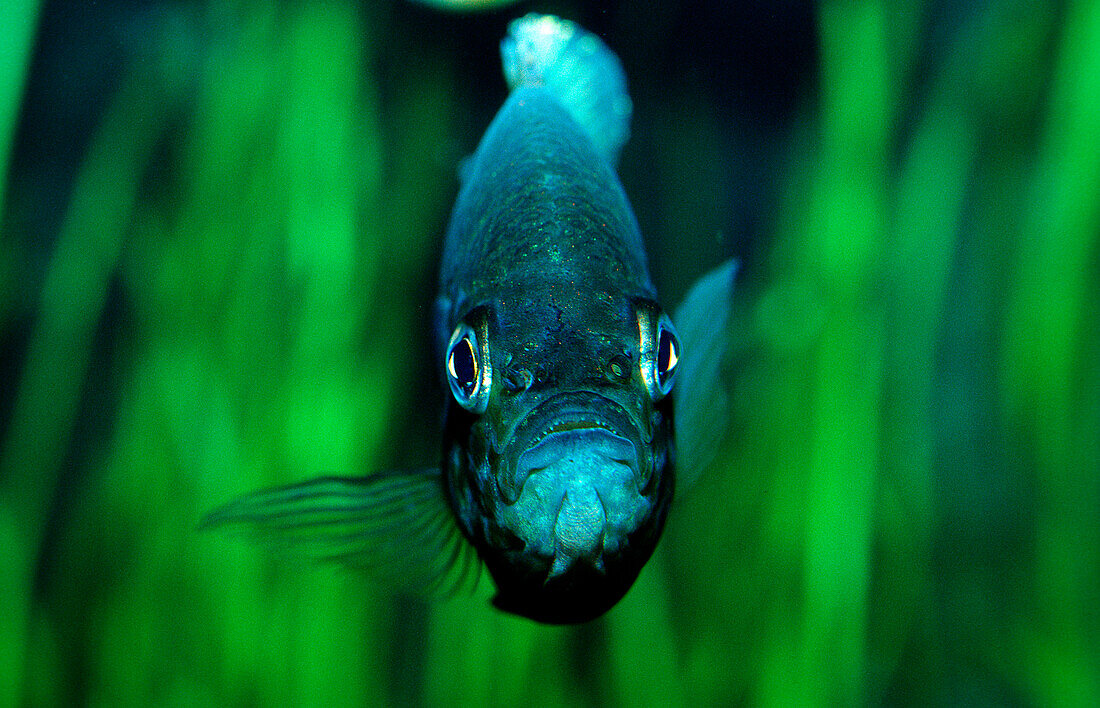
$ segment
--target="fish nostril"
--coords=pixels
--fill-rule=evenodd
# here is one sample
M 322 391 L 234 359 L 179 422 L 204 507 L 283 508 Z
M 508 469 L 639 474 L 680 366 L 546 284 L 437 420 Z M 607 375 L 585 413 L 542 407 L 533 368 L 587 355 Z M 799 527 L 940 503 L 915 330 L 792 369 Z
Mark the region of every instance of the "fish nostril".
M 608 380 L 614 383 L 618 382 L 629 381 L 632 376 L 632 367 L 628 358 L 622 355 L 615 355 L 609 362 L 603 371 L 604 377 Z
M 526 369 L 516 369 L 506 372 L 504 379 L 504 387 L 507 392 L 513 394 L 517 394 L 529 389 L 535 379 L 530 371 Z

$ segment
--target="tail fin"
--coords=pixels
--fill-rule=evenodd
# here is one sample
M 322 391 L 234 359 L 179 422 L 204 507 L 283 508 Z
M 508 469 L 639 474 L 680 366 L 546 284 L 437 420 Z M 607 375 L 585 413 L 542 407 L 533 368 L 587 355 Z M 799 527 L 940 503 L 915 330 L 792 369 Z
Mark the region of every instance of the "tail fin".
M 553 94 L 588 135 L 598 150 L 614 166 L 617 162 L 619 153 L 628 138 L 632 104 L 627 92 L 624 72 L 617 56 L 596 36 L 572 22 L 549 15 L 530 14 L 511 23 L 501 46 L 504 74 L 509 86 L 513 90 L 522 86 L 543 86 Z

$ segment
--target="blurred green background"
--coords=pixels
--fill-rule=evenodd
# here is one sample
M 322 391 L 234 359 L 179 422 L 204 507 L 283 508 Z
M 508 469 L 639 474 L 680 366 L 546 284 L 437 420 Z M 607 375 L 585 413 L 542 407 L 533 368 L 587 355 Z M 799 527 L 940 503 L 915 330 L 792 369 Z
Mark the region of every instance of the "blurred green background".
M 399 2 L 8 2 L 0 8 L 0 690 L 3 705 L 794 704 L 1100 705 L 1100 2 L 526 3 L 473 15 Z M 395 596 L 354 574 L 278 561 L 237 540 L 195 531 L 202 513 L 236 495 L 275 483 L 436 462 L 441 395 L 427 331 L 441 236 L 457 189 L 456 170 L 505 96 L 496 51 L 508 19 L 531 10 L 556 11 L 599 32 L 623 58 L 635 103 L 634 134 L 619 167 L 649 244 L 653 271 L 667 303 L 676 303 L 693 279 L 732 253 L 743 260 L 729 365 L 733 423 L 723 453 L 701 481 L 678 498 L 664 541 L 634 588 L 603 620 L 575 628 L 544 627 L 491 610 L 487 576 L 474 596 L 436 603 Z

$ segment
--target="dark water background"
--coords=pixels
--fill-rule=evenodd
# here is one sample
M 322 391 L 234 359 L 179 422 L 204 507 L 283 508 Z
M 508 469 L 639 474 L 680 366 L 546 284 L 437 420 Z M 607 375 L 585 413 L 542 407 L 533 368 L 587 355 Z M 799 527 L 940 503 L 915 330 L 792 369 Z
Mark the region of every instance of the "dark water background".
M 466 16 L 402 2 L 18 2 L 0 8 L 0 378 L 0 692 L 5 704 L 701 704 L 1100 704 L 1100 64 L 1100 4 L 1090 2 L 528 3 Z M 648 243 L 652 269 L 666 303 L 675 303 L 694 279 L 732 253 L 743 262 L 728 368 L 732 423 L 719 460 L 678 502 L 659 550 L 628 597 L 602 620 L 577 628 L 545 628 L 491 610 L 487 577 L 475 595 L 438 603 L 395 597 L 360 576 L 295 564 L 195 528 L 204 511 L 248 490 L 329 473 L 352 474 L 437 460 L 440 390 L 427 332 L 441 237 L 457 187 L 456 170 L 506 96 L 496 48 L 509 20 L 531 10 L 559 12 L 598 33 L 623 58 L 636 113 L 619 169 Z

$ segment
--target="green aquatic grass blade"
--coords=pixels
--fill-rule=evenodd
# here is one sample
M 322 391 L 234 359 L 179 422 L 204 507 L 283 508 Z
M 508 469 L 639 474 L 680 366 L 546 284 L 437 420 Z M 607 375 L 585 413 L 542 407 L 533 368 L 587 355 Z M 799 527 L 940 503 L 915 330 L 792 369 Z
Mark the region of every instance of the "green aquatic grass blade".
M 635 585 L 624 599 L 608 613 L 606 622 L 609 678 L 609 702 L 618 705 L 643 705 L 659 695 L 661 704 L 669 707 L 691 705 L 687 698 L 693 688 L 682 681 L 683 669 L 677 650 L 670 597 L 662 555 L 658 554 L 647 564 Z M 637 651 L 640 646 L 647 647 L 644 652 Z
M 886 346 L 884 354 L 881 482 L 876 494 L 879 550 L 874 569 L 875 580 L 894 588 L 889 598 L 871 595 L 869 611 L 876 618 L 869 628 L 868 674 L 878 685 L 886 685 L 903 669 L 908 641 L 919 628 L 927 600 L 937 586 L 932 567 L 937 520 L 935 492 L 939 438 L 936 402 L 941 383 L 937 371 L 941 326 L 949 309 L 948 288 L 963 217 L 963 206 L 974 165 L 978 143 L 975 129 L 952 82 L 941 82 L 917 124 L 898 171 L 894 224 L 885 259 Z M 908 685 L 921 683 L 917 675 L 901 679 Z
M 4 37 L 0 44 L 0 217 L 5 213 L 5 197 L 7 193 L 8 173 L 8 164 L 28 68 L 30 64 L 35 33 L 38 23 L 40 4 L 39 0 L 9 0 L 0 7 L 0 25 L 3 29 Z
M 1016 280 L 1010 291 L 1000 372 L 1006 415 L 1033 448 L 1036 481 L 1040 491 L 1036 503 L 1034 605 L 1030 609 L 1042 618 L 1030 629 L 1028 640 L 1018 647 L 1020 668 L 1037 704 L 1085 704 L 1100 702 L 1100 667 L 1097 662 L 1100 627 L 1095 610 L 1100 579 L 1100 526 L 1095 522 L 1100 508 L 1100 461 L 1082 452 L 1096 449 L 1097 429 L 1081 422 L 1081 411 L 1090 396 L 1082 386 L 1094 380 L 1099 361 L 1096 352 L 1098 255 L 1100 242 L 1100 109 L 1100 4 L 1076 1 L 1068 5 L 1053 71 L 1048 118 L 1040 140 L 1016 261 Z
M 170 583 L 181 573 L 203 602 L 189 604 L 183 645 L 216 636 L 213 660 L 193 661 L 195 675 L 235 702 L 352 705 L 386 692 L 385 658 L 390 641 L 385 621 L 393 601 L 358 574 L 335 574 L 307 565 L 269 561 L 229 540 L 195 532 L 198 519 L 228 498 L 278 484 L 329 474 L 368 473 L 383 439 L 393 388 L 389 369 L 363 331 L 372 292 L 364 283 L 379 236 L 373 211 L 381 191 L 378 127 L 368 60 L 372 45 L 359 8 L 316 4 L 286 10 L 273 2 L 238 7 L 231 22 L 224 22 L 225 7 L 210 6 L 208 21 L 224 28 L 200 71 L 187 131 L 174 154 L 180 164 L 163 209 L 169 233 L 152 233 L 146 250 L 127 261 L 127 283 L 143 311 L 143 358 L 161 355 L 149 375 L 162 383 L 154 389 L 134 382 L 134 393 L 145 413 L 115 441 L 123 449 L 157 444 L 165 413 L 171 413 L 173 438 L 186 443 L 168 448 L 173 483 L 194 490 L 190 498 L 173 498 L 155 519 L 130 519 L 145 535 L 179 537 L 183 564 L 168 543 L 141 549 L 139 571 L 117 583 L 107 596 Z M 156 686 L 143 681 L 133 666 L 103 663 L 95 676 L 103 686 L 134 686 L 133 702 L 156 701 Z M 140 495 L 147 471 L 133 464 L 120 470 L 110 494 L 124 510 Z M 101 619 L 119 639 L 135 629 L 126 613 L 117 611 Z M 169 612 L 173 597 L 146 597 L 151 616 Z M 160 623 L 156 633 L 170 639 L 173 629 Z M 177 358 L 194 365 L 172 366 Z
M 94 43 L 123 37 L 122 88 L 96 127 L 54 252 L 50 234 L 3 233 L 6 322 L 30 326 L 0 459 L 0 705 L 303 705 L 868 704 L 1096 704 L 1100 698 L 1096 588 L 1100 586 L 1100 246 L 1098 242 L 1100 23 L 1095 3 L 821 3 L 811 48 L 817 66 L 799 84 L 792 135 L 777 133 L 755 102 L 774 85 L 729 92 L 721 78 L 753 73 L 752 43 L 675 50 L 663 35 L 685 17 L 674 5 L 636 3 L 604 18 L 601 33 L 625 59 L 639 120 L 622 164 L 666 304 L 718 259 L 719 240 L 745 247 L 735 303 L 730 438 L 691 494 L 676 499 L 661 546 L 632 591 L 603 619 L 583 627 L 543 627 L 492 609 L 492 583 L 433 607 L 398 599 L 357 575 L 274 561 L 248 545 L 194 530 L 201 517 L 227 499 L 303 479 L 438 464 L 437 444 L 438 419 L 413 347 L 424 343 L 440 236 L 457 183 L 454 171 L 504 94 L 491 46 L 475 49 L 473 35 L 499 37 L 511 16 L 439 14 L 407 3 L 289 4 L 270 0 L 208 4 L 124 21 Z M 6 226 L 24 230 L 41 194 L 34 173 L 8 175 Z M 760 174 L 782 185 L 782 204 L 735 187 Z M 74 401 L 104 402 L 102 418 L 73 427 Z M 22 90 L 6 77 L 9 143 Z M 25 72 L 31 30 L 4 56 Z M 80 43 L 50 52 L 55 61 L 85 61 Z M 468 86 L 483 59 L 494 87 Z M 139 59 L 127 54 L 134 35 L 145 34 Z M 107 286 L 114 326 L 101 327 Z M 172 88 L 187 73 L 184 111 Z M 757 16 L 731 5 L 725 20 Z M 30 6 L 8 2 L 0 19 Z
M 4 643 L 17 652 L 24 648 L 30 585 L 50 502 L 62 473 L 62 460 L 68 448 L 78 403 L 89 373 L 89 360 L 94 336 L 134 208 L 140 182 L 155 145 L 178 98 L 176 87 L 140 70 L 129 77 L 113 98 L 76 181 L 60 235 L 52 253 L 11 416 L 0 450 L 0 503 L 13 512 L 10 516 L 21 530 L 19 543 L 27 550 L 21 561 L 0 568 L 5 577 L 4 585 L 11 589 L 11 630 Z M 17 672 L 18 656 L 5 663 L 5 672 Z M 4 685 L 19 686 L 19 680 Z
M 880 417 L 883 345 L 883 314 L 876 294 L 885 224 L 886 148 L 896 109 L 887 71 L 886 12 L 881 4 L 826 3 L 820 7 L 822 46 L 822 142 L 806 246 L 802 266 L 823 285 L 827 311 L 819 340 L 811 356 L 810 397 L 803 409 L 810 420 L 802 587 L 803 601 L 798 680 L 791 683 L 797 703 L 855 705 L 864 702 L 872 531 L 874 520 L 873 490 L 880 461 Z

